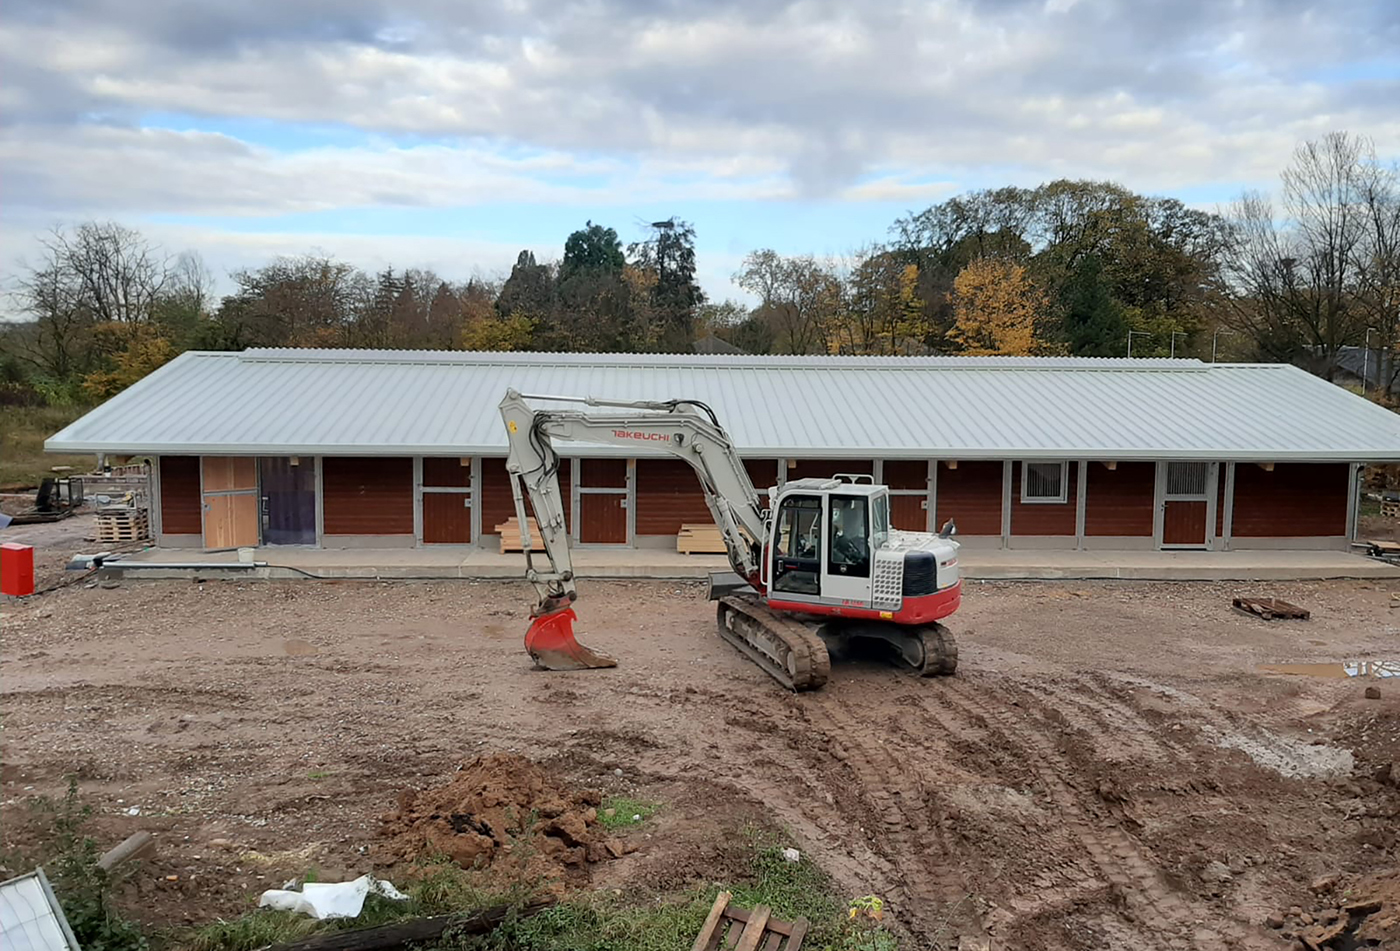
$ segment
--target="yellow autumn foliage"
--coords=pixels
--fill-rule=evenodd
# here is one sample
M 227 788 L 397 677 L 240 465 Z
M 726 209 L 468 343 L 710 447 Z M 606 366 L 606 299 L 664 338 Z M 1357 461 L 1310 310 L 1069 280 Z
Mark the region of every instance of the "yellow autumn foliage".
M 1013 262 L 989 258 L 978 258 L 969 263 L 955 278 L 950 296 L 955 322 L 949 336 L 963 346 L 969 355 L 1030 355 L 1044 352 L 1044 346 L 1035 336 L 1037 318 L 1047 307 L 1047 296 L 1033 281 L 1024 266 Z

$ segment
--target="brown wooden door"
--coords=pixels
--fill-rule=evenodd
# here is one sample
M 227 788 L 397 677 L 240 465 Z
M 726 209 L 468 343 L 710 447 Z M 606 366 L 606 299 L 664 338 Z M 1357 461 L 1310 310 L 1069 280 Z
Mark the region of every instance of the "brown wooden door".
M 257 546 L 259 542 L 259 517 L 257 463 L 255 457 L 204 457 L 202 461 L 204 534 L 204 543 L 207 550 Z
M 913 495 L 892 493 L 890 497 L 890 511 L 891 527 L 897 530 L 923 532 L 927 531 L 927 494 Z
M 425 492 L 422 497 L 423 519 L 423 543 L 428 544 L 467 544 L 471 542 L 471 496 L 469 492 Z
M 1166 546 L 1183 546 L 1204 547 L 1206 543 L 1207 517 L 1208 502 L 1204 501 L 1184 501 L 1170 500 L 1164 503 L 1163 530 L 1162 543 Z
M 422 543 L 427 544 L 469 544 L 472 540 L 472 474 L 470 457 L 425 457 L 422 461 L 422 482 L 421 495 L 422 517 Z
M 621 493 L 609 492 L 605 493 L 586 493 L 580 495 L 581 518 L 579 526 L 581 542 L 596 544 L 624 544 L 628 543 L 627 524 L 626 495 Z
M 584 459 L 579 461 L 579 477 L 578 494 L 580 511 L 578 529 L 579 542 L 586 544 L 626 544 L 630 542 L 628 521 L 629 477 L 630 468 L 626 459 Z

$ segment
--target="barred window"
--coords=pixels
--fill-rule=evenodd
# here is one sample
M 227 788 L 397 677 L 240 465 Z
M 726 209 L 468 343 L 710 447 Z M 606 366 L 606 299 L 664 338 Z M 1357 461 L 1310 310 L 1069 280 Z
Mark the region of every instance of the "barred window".
M 1030 503 L 1063 503 L 1067 501 L 1067 462 L 1022 462 L 1022 501 Z

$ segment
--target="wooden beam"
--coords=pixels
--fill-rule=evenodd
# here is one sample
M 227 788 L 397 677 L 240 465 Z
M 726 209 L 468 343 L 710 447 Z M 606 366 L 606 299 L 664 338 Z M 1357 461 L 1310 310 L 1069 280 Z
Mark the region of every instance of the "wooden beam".
M 447 915 L 408 920 L 364 929 L 334 931 L 271 946 L 265 951 L 377 951 L 402 947 L 410 942 L 430 941 L 439 938 L 449 929 L 464 935 L 488 933 L 500 925 L 514 911 L 521 917 L 529 917 L 552 905 L 553 900 L 534 900 L 522 909 L 515 909 L 507 905 L 500 905 L 471 916 Z
M 95 864 L 104 871 L 110 871 L 118 865 L 134 858 L 148 858 L 154 855 L 155 848 L 152 834 L 146 831 L 140 831 L 130 836 L 114 848 L 101 856 Z
M 755 951 L 763 938 L 771 912 L 770 907 L 761 905 L 753 909 L 736 945 L 734 951 Z
M 1102 461 L 1102 465 L 1107 469 L 1111 471 L 1116 470 L 1118 464 L 1117 461 Z
M 958 467 L 958 460 L 944 460 L 944 464 L 948 469 L 952 470 L 956 470 Z
M 1256 464 L 1265 472 L 1273 472 L 1275 468 L 1275 463 L 1271 462 L 1261 462 Z
M 706 947 L 710 942 L 716 928 L 722 918 L 731 896 L 730 892 L 722 891 L 717 897 L 692 947 L 692 951 L 705 951 Z

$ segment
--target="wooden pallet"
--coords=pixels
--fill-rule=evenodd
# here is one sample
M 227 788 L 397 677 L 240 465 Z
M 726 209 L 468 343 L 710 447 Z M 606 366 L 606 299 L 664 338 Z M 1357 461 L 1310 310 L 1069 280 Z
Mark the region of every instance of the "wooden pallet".
M 1235 609 L 1266 620 L 1289 619 L 1306 620 L 1310 618 L 1310 612 L 1284 600 L 1273 598 L 1234 598 L 1232 604 Z
M 124 509 L 100 509 L 96 515 L 96 541 L 101 542 L 114 542 L 137 541 L 150 538 L 149 516 L 145 509 Z
M 683 524 L 677 536 L 677 551 L 681 553 L 711 553 L 722 554 L 727 551 L 719 528 L 712 524 Z
M 748 910 L 732 907 L 728 904 L 732 894 L 728 892 L 720 892 L 704 924 L 692 947 L 692 951 L 799 951 L 809 925 L 806 919 L 798 919 L 794 922 L 785 922 L 771 918 L 771 909 L 764 905 Z
M 524 551 L 522 537 L 517 518 L 512 517 L 505 522 L 495 526 L 495 531 L 500 537 L 500 553 Z M 544 551 L 544 545 L 535 519 L 527 518 L 527 524 L 532 550 L 539 552 Z

